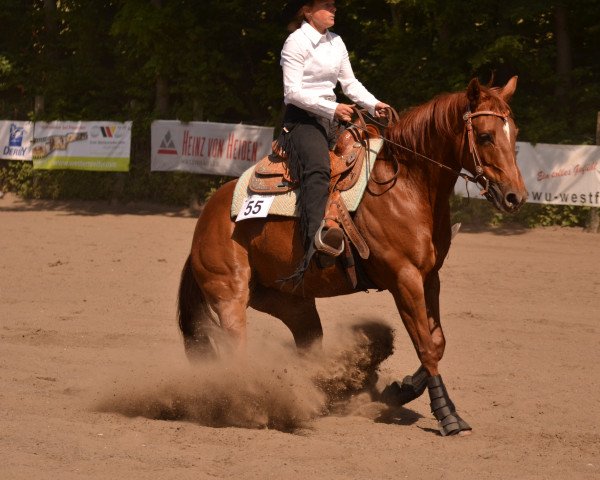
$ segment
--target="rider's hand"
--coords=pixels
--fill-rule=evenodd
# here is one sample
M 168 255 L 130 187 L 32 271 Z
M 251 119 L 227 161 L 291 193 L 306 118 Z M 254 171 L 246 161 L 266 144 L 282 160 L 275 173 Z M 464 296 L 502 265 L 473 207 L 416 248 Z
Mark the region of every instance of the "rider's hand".
M 339 103 L 336 108 L 334 116 L 341 121 L 346 122 L 351 121 L 352 115 L 354 111 L 354 105 Z
M 392 107 L 387 104 L 383 102 L 378 102 L 375 106 L 375 117 L 379 117 L 378 118 L 387 116 L 387 109 Z

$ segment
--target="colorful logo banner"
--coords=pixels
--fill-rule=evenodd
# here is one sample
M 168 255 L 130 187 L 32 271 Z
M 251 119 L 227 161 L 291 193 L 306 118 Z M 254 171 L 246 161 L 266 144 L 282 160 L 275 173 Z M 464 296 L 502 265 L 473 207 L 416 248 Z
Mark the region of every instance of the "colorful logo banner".
M 207 174 L 234 176 L 240 176 L 245 170 L 270 153 L 273 136 L 273 128 L 239 124 L 230 124 L 206 122 L 194 122 L 186 123 L 160 120 L 152 123 L 151 138 L 152 147 L 151 166 L 152 171 L 184 171 Z
M 0 121 L 0 159 L 29 161 L 32 159 L 31 152 L 31 144 L 34 130 L 32 122 L 18 121 Z
M 106 121 L 100 122 L 82 122 L 55 121 L 49 123 L 36 121 L 31 150 L 34 169 L 65 169 L 95 171 L 111 171 L 124 172 L 129 171 L 131 140 L 131 133 L 132 121 L 122 123 Z

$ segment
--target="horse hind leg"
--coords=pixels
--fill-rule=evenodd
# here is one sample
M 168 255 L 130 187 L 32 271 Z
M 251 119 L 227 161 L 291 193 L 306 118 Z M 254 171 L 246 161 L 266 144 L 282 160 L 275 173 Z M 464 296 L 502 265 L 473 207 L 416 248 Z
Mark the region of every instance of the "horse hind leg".
M 243 351 L 246 345 L 246 309 L 248 301 L 248 280 L 241 270 L 237 272 L 237 277 L 216 275 L 204 275 L 202 283 L 197 282 L 194 272 L 193 260 L 190 256 L 186 262 L 182 274 L 179 292 L 179 306 L 178 310 L 179 324 L 183 336 L 185 350 L 190 360 L 197 360 L 214 358 L 228 352 Z
M 257 310 L 280 319 L 288 328 L 292 334 L 297 348 L 301 351 L 307 351 L 312 347 L 321 345 L 323 334 L 322 326 L 314 298 L 305 298 L 286 293 L 270 288 L 255 285 L 251 292 L 249 306 Z
M 258 285 L 253 286 L 248 302 L 208 301 L 213 295 L 208 295 L 199 286 L 193 273 L 191 258 L 188 258 L 183 269 L 180 282 L 178 312 L 179 326 L 183 336 L 185 350 L 189 359 L 193 361 L 217 357 L 221 346 L 226 342 L 225 337 L 236 338 L 238 344 L 245 344 L 245 313 L 246 303 L 252 308 L 280 319 L 288 328 L 292 334 L 297 348 L 301 351 L 307 351 L 312 347 L 321 345 L 323 334 L 321 323 L 314 298 L 304 298 Z M 218 321 L 211 310 L 211 305 L 217 314 Z
M 185 350 L 190 360 L 206 359 L 215 357 L 217 352 L 211 338 L 218 327 L 217 323 L 213 316 L 204 294 L 199 287 L 193 274 L 190 257 L 188 257 L 182 272 L 178 297 L 178 318 L 179 326 L 183 336 Z

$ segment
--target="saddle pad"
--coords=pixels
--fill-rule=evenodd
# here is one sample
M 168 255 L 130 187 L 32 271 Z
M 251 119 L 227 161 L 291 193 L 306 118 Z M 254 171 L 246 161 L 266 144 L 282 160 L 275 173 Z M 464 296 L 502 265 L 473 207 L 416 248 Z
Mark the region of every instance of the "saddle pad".
M 363 195 L 376 158 L 383 144 L 383 139 L 379 138 L 374 138 L 369 141 L 369 150 L 362 165 L 361 174 L 355 185 L 350 189 L 341 193 L 341 196 L 344 201 L 348 211 L 353 212 L 357 210 Z M 275 215 L 291 217 L 299 217 L 298 209 L 296 204 L 299 193 L 299 188 L 285 193 L 275 194 L 275 198 L 269 211 L 269 215 Z M 249 196 L 258 194 L 248 191 L 248 184 L 250 179 L 253 174 L 255 166 L 246 170 L 239 178 L 235 188 L 231 208 L 231 217 L 236 218 L 245 199 Z

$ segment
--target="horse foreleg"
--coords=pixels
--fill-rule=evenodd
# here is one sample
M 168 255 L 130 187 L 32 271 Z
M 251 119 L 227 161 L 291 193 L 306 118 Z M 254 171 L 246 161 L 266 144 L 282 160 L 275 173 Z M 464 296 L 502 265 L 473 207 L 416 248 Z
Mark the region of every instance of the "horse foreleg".
M 398 280 L 395 288 L 390 289 L 403 322 L 423 367 L 430 376 L 439 375 L 438 364 L 440 360 L 440 350 L 434 340 L 430 326 L 429 312 L 427 306 L 424 283 L 418 269 L 412 269 L 408 272 L 405 272 Z
M 402 381 L 396 381 L 387 386 L 382 393 L 382 398 L 385 402 L 403 405 L 409 403 L 422 395 L 427 387 L 427 382 L 430 375 L 422 364 L 413 375 L 406 376 Z M 438 272 L 433 272 L 425 283 L 424 290 L 430 334 L 437 353 L 438 363 L 441 359 L 445 349 L 445 339 L 440 321 L 439 301 L 440 285 Z
M 445 347 L 445 341 L 441 327 L 439 315 L 439 278 L 436 273 L 432 273 L 427 282 L 423 283 L 420 273 L 414 269 L 401 276 L 392 292 L 401 317 L 415 348 L 423 369 L 415 374 L 420 377 L 417 390 L 422 388 L 424 372 L 428 373 L 427 386 L 431 401 L 430 405 L 433 414 L 438 421 L 439 428 L 442 435 L 452 435 L 472 430 L 470 426 L 457 414 L 455 406 L 450 398 L 438 369 L 438 365 L 443 355 Z
M 271 315 L 279 319 L 288 327 L 292 334 L 297 348 L 301 350 L 305 350 L 316 345 L 320 345 L 323 335 L 322 325 L 316 307 L 315 298 L 305 298 L 258 285 L 252 289 L 249 306 L 257 310 Z

